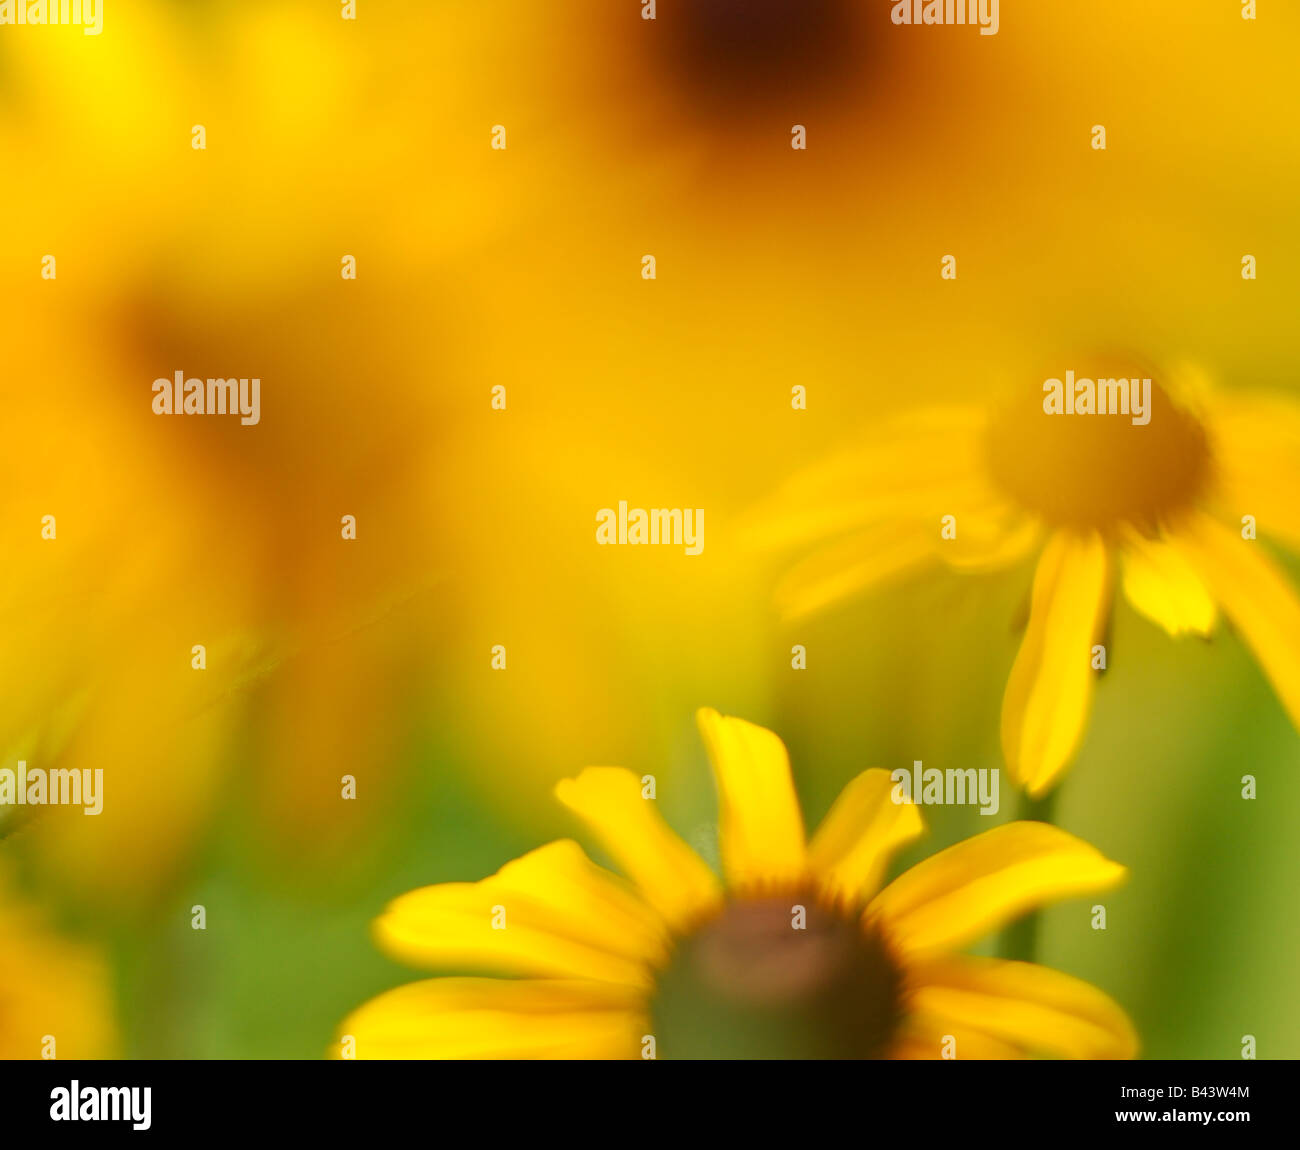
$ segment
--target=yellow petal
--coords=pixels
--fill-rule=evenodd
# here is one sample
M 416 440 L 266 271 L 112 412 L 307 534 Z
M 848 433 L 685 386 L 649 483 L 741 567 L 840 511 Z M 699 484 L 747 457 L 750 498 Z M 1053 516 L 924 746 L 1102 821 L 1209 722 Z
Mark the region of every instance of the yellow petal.
M 956 512 L 957 534 L 954 539 L 944 540 L 936 553 L 948 566 L 963 572 L 980 572 L 998 570 L 1014 564 L 1029 554 L 1042 536 L 1042 525 L 1037 519 L 1023 517 L 1000 506 L 984 513 Z
M 1023 1051 L 1014 1045 L 1001 1041 L 962 1021 L 948 1017 L 913 1011 L 903 1020 L 900 1033 L 888 1055 L 889 1060 L 1021 1060 L 1026 1057 Z
M 786 748 L 774 732 L 706 708 L 697 717 L 715 775 L 719 796 L 719 838 L 724 873 L 729 886 L 738 889 L 766 888 L 800 881 L 808 872 L 802 816 L 792 780 Z
M 557 977 L 576 977 L 644 986 L 651 981 L 650 967 L 664 963 L 668 952 L 667 932 L 661 919 L 616 877 L 589 861 L 575 842 L 554 842 L 504 866 L 496 875 L 476 883 L 447 883 L 416 890 L 396 899 L 374 925 L 377 939 L 388 952 L 405 961 L 422 965 L 479 967 L 505 973 Z
M 1233 392 L 1216 395 L 1209 426 L 1214 438 L 1216 482 L 1222 493 L 1218 503 L 1232 516 L 1255 515 L 1261 538 L 1276 538 L 1293 548 L 1300 549 L 1300 500 L 1295 497 L 1300 488 L 1300 405 L 1290 398 L 1279 395 Z
M 740 533 L 748 546 L 759 548 L 782 547 L 819 540 L 902 516 L 915 518 L 954 512 L 952 502 L 979 485 L 984 473 L 982 450 L 986 416 L 976 408 L 949 407 L 906 412 L 887 419 L 867 442 L 789 478 L 776 495 L 747 516 Z
M 852 595 L 882 586 L 915 570 L 935 558 L 939 529 L 937 520 L 930 526 L 890 518 L 867 531 L 820 550 L 796 565 L 780 580 L 775 593 L 776 606 L 783 619 L 791 621 L 804 617 Z
M 1130 603 L 1142 614 L 1174 636 L 1188 632 L 1205 636 L 1213 630 L 1217 613 L 1214 601 L 1205 585 L 1183 553 L 1172 542 L 1145 538 L 1137 531 L 1128 531 L 1123 538 L 1123 589 Z
M 1295 725 L 1300 729 L 1300 602 L 1287 578 L 1268 557 L 1257 540 L 1244 540 L 1238 531 L 1225 527 L 1206 515 L 1198 515 L 1178 531 L 1179 545 L 1209 586 L 1221 606 L 1255 656 Z
M 877 891 L 889 860 L 896 851 L 919 836 L 923 829 L 923 822 L 916 806 L 909 801 L 895 803 L 892 797 L 894 786 L 890 771 L 874 768 L 859 775 L 846 786 L 817 830 L 809 847 L 809 865 L 826 895 L 846 906 L 867 899 Z
M 909 1000 L 913 1009 L 958 1026 L 971 1027 L 1029 1052 L 1074 1059 L 1130 1059 L 1136 1055 L 1138 1043 L 1133 1026 L 1121 1008 L 1103 992 L 1081 980 L 1035 964 L 965 957 L 945 957 L 913 966 L 908 972 Z
M 342 1024 L 331 1055 L 370 1059 L 606 1059 L 639 1057 L 641 1040 L 648 1030 L 644 995 L 627 988 L 591 982 L 441 978 L 405 985 L 381 995 L 354 1011 Z
M 1123 879 L 1126 870 L 1083 841 L 1049 824 L 1024 821 L 1006 824 L 949 847 L 909 869 L 887 886 L 868 906 L 867 917 L 876 919 L 899 951 L 910 952 L 959 947 L 1036 908 L 1082 893 L 1110 888 Z
M 1091 649 L 1097 640 L 1109 604 L 1107 551 L 1098 534 L 1080 535 L 1060 530 L 1049 540 L 1040 559 L 1034 579 L 1030 619 L 1004 695 L 1001 729 L 1003 750 L 1011 778 L 1036 795 L 1046 790 L 1070 763 L 1082 739 L 1094 689 Z
M 640 781 L 629 771 L 619 768 L 587 768 L 575 779 L 561 781 L 556 788 L 556 796 L 594 831 L 601 843 L 644 896 L 675 931 L 683 932 L 718 905 L 722 888 L 712 871 L 660 816 L 654 800 L 643 798 Z

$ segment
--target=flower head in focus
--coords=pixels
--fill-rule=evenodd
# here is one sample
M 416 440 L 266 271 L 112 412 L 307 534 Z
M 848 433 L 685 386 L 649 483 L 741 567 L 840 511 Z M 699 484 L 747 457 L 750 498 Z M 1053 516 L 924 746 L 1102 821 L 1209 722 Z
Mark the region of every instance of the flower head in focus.
M 1026 912 L 1062 898 L 1114 886 L 1126 872 L 1090 846 L 1056 828 L 1033 821 L 1007 824 L 941 851 L 881 887 L 890 857 L 922 832 L 920 813 L 909 801 L 894 802 L 889 772 L 869 769 L 847 786 L 810 842 L 806 838 L 785 747 L 774 732 L 706 709 L 698 716 L 719 789 L 722 880 L 663 821 L 631 771 L 592 767 L 557 787 L 558 798 L 588 825 L 631 882 L 592 863 L 576 843 L 564 839 L 531 852 L 481 882 L 439 884 L 399 897 L 376 924 L 380 945 L 402 960 L 434 966 L 474 966 L 512 978 L 439 978 L 398 987 L 361 1007 L 342 1023 L 339 1049 L 362 1058 L 618 1058 L 655 1057 L 936 1058 L 1016 1058 L 1037 1053 L 1076 1058 L 1127 1058 L 1137 1049 L 1134 1031 L 1121 1009 L 1093 986 L 1035 964 L 956 955 L 953 951 Z

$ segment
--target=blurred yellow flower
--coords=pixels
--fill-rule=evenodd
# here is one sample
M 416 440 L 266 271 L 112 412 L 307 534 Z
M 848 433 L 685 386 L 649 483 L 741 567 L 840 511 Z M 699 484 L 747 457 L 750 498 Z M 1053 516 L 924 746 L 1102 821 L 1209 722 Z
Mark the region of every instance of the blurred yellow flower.
M 1083 738 L 1104 643 L 1116 577 L 1133 608 L 1172 634 L 1210 635 L 1221 607 L 1253 652 L 1293 721 L 1300 726 L 1300 600 L 1256 536 L 1300 550 L 1300 407 L 1279 396 L 1220 392 L 1186 369 L 1152 385 L 1146 424 L 1124 414 L 1049 414 L 1039 391 L 1012 403 L 928 410 L 890 419 L 857 450 L 796 476 L 753 517 L 752 539 L 759 547 L 830 542 L 787 573 L 776 594 L 784 615 L 794 619 L 942 560 L 958 571 L 983 571 L 1008 567 L 1039 548 L 1027 629 L 1004 694 L 1000 737 L 1010 775 L 1034 796 L 1047 791 L 1070 764 Z M 1130 375 L 1096 363 L 1097 372 L 1078 371 L 1079 382 Z
M 116 1034 L 107 966 L 93 949 L 60 936 L 48 925 L 42 913 L 19 896 L 6 870 L 0 868 L 0 1060 L 56 1058 L 67 1059 L 97 1059 L 117 1056 Z
M 7 640 L 0 661 L 0 766 L 103 770 L 106 798 L 102 817 L 31 819 L 19 849 L 51 884 L 97 910 L 156 907 L 195 864 L 198 845 L 231 798 L 275 830 L 265 847 L 309 875 L 373 829 L 378 803 L 342 803 L 340 779 L 367 760 L 366 798 L 380 799 L 396 782 L 394 747 L 405 735 L 391 681 L 407 681 L 415 641 L 393 611 L 435 576 L 417 531 L 429 499 L 411 487 L 405 469 L 430 451 L 421 417 L 396 427 L 383 388 L 409 407 L 426 378 L 424 322 L 436 303 L 421 279 L 438 238 L 424 220 L 442 210 L 466 227 L 438 233 L 462 244 L 471 214 L 443 197 L 459 194 L 454 180 L 433 181 L 431 153 L 410 143 L 442 81 L 427 72 L 428 12 L 412 9 L 362 24 L 304 0 L 212 13 L 203 6 L 144 0 L 112 13 L 106 35 L 6 35 L 0 45 L 0 149 L 42 194 L 0 186 L 0 211 L 23 222 L 22 239 L 0 251 L 0 292 L 14 331 L 9 387 L 5 399 L 10 441 L 0 465 L 0 622 Z M 175 372 L 260 377 L 263 418 L 256 427 L 153 415 L 151 380 Z M 359 543 L 341 536 L 343 514 L 360 518 Z M 341 278 L 345 255 L 360 261 L 358 281 Z M 208 148 L 192 148 L 191 130 L 206 126 Z M 0 827 L 24 813 L 0 807 Z M 369 378 L 364 398 L 351 384 Z
M 659 817 L 640 780 L 624 768 L 590 768 L 557 786 L 558 798 L 589 826 L 632 883 L 590 862 L 576 842 L 564 840 L 541 847 L 480 882 L 441 884 L 396 899 L 376 925 L 380 944 L 403 960 L 432 965 L 471 965 L 515 978 L 440 978 L 399 987 L 362 1006 L 344 1022 L 336 1053 L 364 1058 L 508 1058 L 763 1057 L 1014 1058 L 1037 1053 L 1077 1058 L 1128 1058 L 1137 1050 L 1133 1027 L 1116 1003 L 1087 983 L 1034 964 L 959 956 L 950 952 L 1023 913 L 1062 898 L 1113 886 L 1127 873 L 1093 848 L 1055 827 L 1030 821 L 1004 825 L 939 852 L 880 889 L 889 858 L 924 829 L 916 806 L 894 799 L 889 772 L 869 769 L 850 783 L 808 843 L 783 742 L 764 728 L 705 709 L 698 714 L 720 795 L 720 838 L 724 883 Z

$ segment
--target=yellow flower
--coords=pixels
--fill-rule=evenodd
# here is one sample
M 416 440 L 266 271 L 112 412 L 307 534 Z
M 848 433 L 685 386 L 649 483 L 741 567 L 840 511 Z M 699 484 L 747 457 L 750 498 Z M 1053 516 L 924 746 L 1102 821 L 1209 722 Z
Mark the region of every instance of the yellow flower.
M 952 951 L 1035 907 L 1119 882 L 1126 870 L 1060 829 L 1033 821 L 1007 824 L 941 851 L 880 889 L 890 855 L 922 833 L 917 807 L 892 801 L 890 773 L 874 768 L 852 780 L 808 843 L 784 744 L 769 730 L 705 709 L 698 716 L 718 784 L 723 882 L 659 816 L 637 777 L 622 768 L 591 768 L 557 786 L 558 798 L 586 823 L 631 883 L 592 863 L 576 843 L 564 839 L 533 851 L 481 882 L 440 884 L 406 894 L 391 904 L 376 926 L 379 943 L 395 956 L 420 965 L 475 967 L 513 978 L 439 978 L 398 987 L 361 1007 L 344 1022 L 335 1052 L 362 1058 L 629 1058 L 654 1056 L 1008 1058 L 1040 1053 L 1075 1058 L 1128 1058 L 1136 1052 L 1135 1034 L 1121 1009 L 1090 984 L 1033 964 L 954 955 Z
M 1040 547 L 1026 632 L 1004 693 L 1001 726 L 1002 747 L 1010 775 L 1036 796 L 1050 788 L 1073 759 L 1083 737 L 1098 669 L 1094 646 L 1103 642 L 1116 582 L 1135 609 L 1173 635 L 1210 635 L 1221 608 L 1253 652 L 1293 721 L 1300 727 L 1300 603 L 1262 540 L 1300 550 L 1300 407 L 1279 397 L 1217 392 L 1190 371 L 1152 382 L 1148 423 L 1123 414 L 1047 414 L 1039 389 L 1011 404 L 929 410 L 892 418 L 865 447 L 796 477 L 754 518 L 753 541 L 762 546 L 827 543 L 788 573 L 777 590 L 778 603 L 790 619 L 942 561 L 958 571 L 983 571 L 1010 566 Z M 1123 378 L 1132 373 L 1097 362 L 1078 379 Z
M 391 682 L 411 673 L 416 590 L 437 577 L 425 534 L 380 529 L 382 517 L 422 520 L 433 498 L 409 477 L 431 453 L 412 419 L 405 449 L 391 411 L 414 403 L 426 340 L 413 322 L 432 306 L 421 290 L 396 290 L 481 233 L 478 191 L 465 180 L 435 179 L 435 152 L 409 143 L 457 82 L 441 68 L 427 75 L 433 5 L 394 7 L 394 20 L 341 21 L 337 6 L 297 0 L 221 13 L 162 0 L 110 7 L 101 38 L 66 29 L 0 30 L 0 151 L 40 194 L 0 184 L 0 215 L 21 220 L 32 245 L 3 245 L 0 308 L 22 338 L 9 341 L 12 377 L 58 379 L 60 386 L 5 389 L 7 442 L 0 468 L 0 631 L 6 639 L 0 665 L 0 768 L 104 770 L 103 816 L 35 819 L 36 809 L 0 807 L 0 834 L 23 818 L 28 832 L 14 846 L 49 888 L 101 909 L 144 912 L 191 866 L 234 778 L 255 778 L 246 806 L 288 866 L 320 873 L 313 851 L 377 833 L 379 826 L 315 775 L 323 756 L 342 762 L 387 744 L 376 759 L 392 764 L 403 727 Z M 261 376 L 261 423 L 153 415 L 151 383 L 180 369 L 188 376 Z M 401 394 L 353 406 L 342 428 L 336 404 L 361 366 Z M 218 40 L 223 80 L 218 92 L 205 79 Z M 344 281 L 340 261 L 350 253 L 361 261 L 358 282 Z M 359 517 L 358 546 L 342 538 L 343 514 Z M 374 452 L 406 460 L 383 479 Z M 191 128 L 206 125 L 208 150 L 191 148 Z M 45 254 L 56 256 L 55 280 L 41 279 Z M 399 772 L 385 771 L 372 784 L 393 789 Z M 368 292 L 370 269 L 393 290 Z M 95 172 L 95 197 L 84 196 L 84 173 Z M 202 669 L 191 662 L 195 644 L 206 649 Z M 408 324 L 394 299 L 409 299 Z

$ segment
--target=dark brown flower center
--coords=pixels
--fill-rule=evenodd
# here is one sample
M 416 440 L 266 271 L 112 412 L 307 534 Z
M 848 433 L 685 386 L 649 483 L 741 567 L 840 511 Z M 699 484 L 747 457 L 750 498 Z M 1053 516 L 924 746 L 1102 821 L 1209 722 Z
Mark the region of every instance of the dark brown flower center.
M 1171 515 L 1197 502 L 1209 480 L 1211 461 L 1206 431 L 1194 417 L 1176 406 L 1155 380 L 1129 363 L 1128 368 L 1101 365 L 1055 376 L 1062 388 L 1046 392 L 1038 381 L 1000 411 L 991 423 L 986 444 L 988 466 L 996 484 L 1019 505 L 1054 525 L 1112 531 L 1124 522 L 1149 532 Z M 1043 405 L 1059 393 L 1063 411 L 1050 414 Z
M 658 0 L 658 23 L 667 52 L 666 63 L 702 95 L 751 103 L 765 99 L 784 100 L 822 86 L 835 78 L 854 59 L 856 22 L 851 0 Z
M 883 940 L 862 925 L 858 914 L 846 915 L 819 904 L 811 894 L 731 902 L 719 916 L 680 943 L 669 966 L 659 978 L 651 1006 L 652 1028 L 660 1058 L 809 1059 L 875 1058 L 885 1053 L 899 1019 L 901 978 Z

